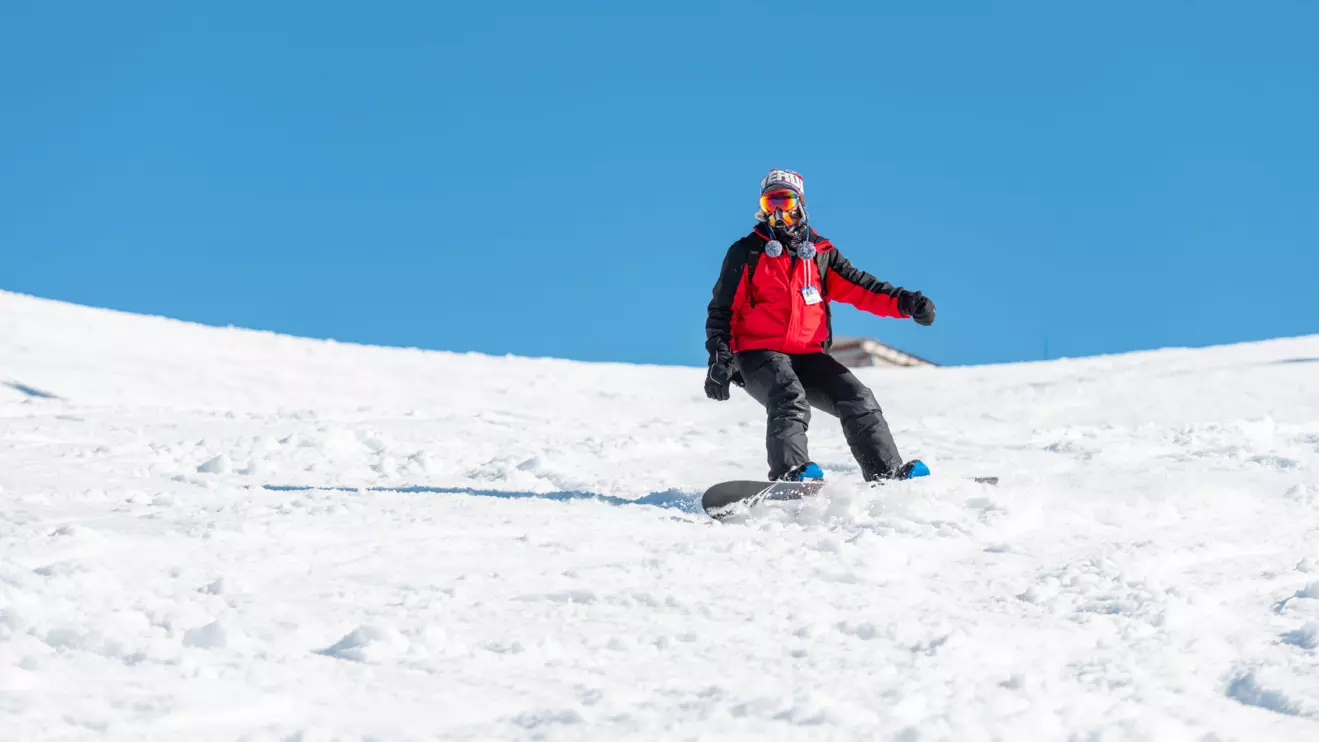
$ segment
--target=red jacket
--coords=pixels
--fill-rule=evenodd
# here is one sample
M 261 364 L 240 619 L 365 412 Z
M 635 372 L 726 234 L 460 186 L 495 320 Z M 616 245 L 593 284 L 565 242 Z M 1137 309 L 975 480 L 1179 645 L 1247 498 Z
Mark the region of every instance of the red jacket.
M 853 267 L 828 240 L 810 231 L 818 253 L 813 260 L 803 261 L 788 249 L 776 258 L 762 253 L 768 237 L 758 228 L 729 247 L 708 308 L 706 345 L 712 356 L 721 345 L 733 351 L 768 350 L 797 354 L 827 351 L 832 343 L 830 301 L 840 301 L 879 316 L 900 318 L 909 316 L 899 311 L 898 298 L 903 291 Z M 822 300 L 809 304 L 804 288 L 814 286 Z

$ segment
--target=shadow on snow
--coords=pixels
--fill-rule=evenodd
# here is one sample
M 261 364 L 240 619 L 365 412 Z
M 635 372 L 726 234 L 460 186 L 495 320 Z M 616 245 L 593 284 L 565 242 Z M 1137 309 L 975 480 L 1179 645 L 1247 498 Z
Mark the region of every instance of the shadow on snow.
M 379 486 L 365 487 L 311 486 L 297 485 L 263 485 L 264 489 L 272 491 L 306 491 L 381 492 L 408 494 L 457 494 L 508 499 L 542 499 L 554 501 L 591 500 L 615 506 L 641 505 L 681 511 L 687 513 L 703 513 L 699 498 L 675 490 L 655 492 L 636 499 L 631 499 L 582 491 L 564 491 L 542 492 L 493 490 L 455 487 L 413 486 L 389 487 Z
M 0 383 L 13 389 L 29 397 L 41 399 L 61 399 L 57 395 L 38 389 L 16 381 L 5 381 Z

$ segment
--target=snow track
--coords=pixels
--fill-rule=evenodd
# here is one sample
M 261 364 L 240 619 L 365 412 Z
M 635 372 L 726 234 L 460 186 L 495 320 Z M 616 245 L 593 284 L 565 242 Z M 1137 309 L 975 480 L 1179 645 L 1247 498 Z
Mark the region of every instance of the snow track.
M 884 405 L 904 454 L 923 456 L 937 476 L 875 491 L 863 488 L 834 420 L 816 417 L 812 451 L 830 477 L 829 495 L 714 524 L 695 505 L 706 484 L 763 471 L 763 413 L 744 395 L 722 405 L 703 399 L 700 369 L 621 366 L 362 347 L 133 316 L 0 293 L 0 739 L 489 739 L 1304 740 L 1319 732 L 1319 337 L 1014 366 L 862 373 Z M 967 482 L 962 476 L 1000 474 L 999 488 Z

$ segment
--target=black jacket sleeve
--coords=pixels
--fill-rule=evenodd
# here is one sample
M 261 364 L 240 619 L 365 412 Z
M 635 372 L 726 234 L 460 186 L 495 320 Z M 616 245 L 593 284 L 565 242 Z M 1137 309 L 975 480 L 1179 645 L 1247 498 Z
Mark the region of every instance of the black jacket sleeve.
M 707 341 L 706 348 L 712 357 L 719 347 L 727 348 L 731 342 L 731 325 L 734 300 L 742 278 L 748 255 L 748 248 L 744 240 L 739 240 L 730 247 L 723 261 L 719 276 L 713 287 L 712 298 L 709 304 L 706 326 Z

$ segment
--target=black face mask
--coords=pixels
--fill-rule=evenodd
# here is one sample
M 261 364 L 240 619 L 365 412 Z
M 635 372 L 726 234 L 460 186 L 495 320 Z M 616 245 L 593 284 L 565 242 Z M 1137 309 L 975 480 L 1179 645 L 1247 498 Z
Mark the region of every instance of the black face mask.
M 786 249 L 791 254 L 805 260 L 812 259 L 816 254 L 816 247 L 810 240 L 810 230 L 806 223 L 800 221 L 790 226 L 785 225 L 776 227 L 767 223 L 770 233 L 765 248 L 765 254 L 771 257 L 777 257 L 783 254 Z
M 807 235 L 806 225 L 802 221 L 798 221 L 790 226 L 780 226 L 775 228 L 775 233 L 785 236 L 793 243 L 799 243 L 805 240 Z

